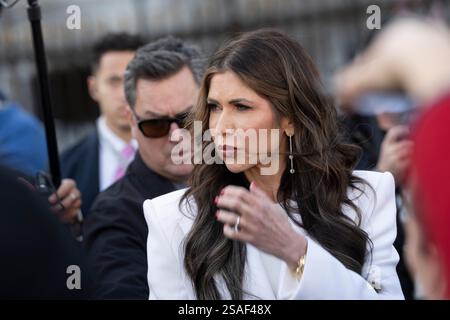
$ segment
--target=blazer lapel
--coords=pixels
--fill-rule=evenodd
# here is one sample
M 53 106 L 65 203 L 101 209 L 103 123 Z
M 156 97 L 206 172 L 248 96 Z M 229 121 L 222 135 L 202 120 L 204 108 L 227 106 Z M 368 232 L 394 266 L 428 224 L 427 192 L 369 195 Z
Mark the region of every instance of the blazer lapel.
M 189 207 L 184 201 L 182 205 L 182 209 L 178 223 L 185 236 L 188 234 L 191 229 L 192 228 L 195 217 L 197 210 L 196 202 L 191 199 L 187 200 L 191 202 L 190 203 Z

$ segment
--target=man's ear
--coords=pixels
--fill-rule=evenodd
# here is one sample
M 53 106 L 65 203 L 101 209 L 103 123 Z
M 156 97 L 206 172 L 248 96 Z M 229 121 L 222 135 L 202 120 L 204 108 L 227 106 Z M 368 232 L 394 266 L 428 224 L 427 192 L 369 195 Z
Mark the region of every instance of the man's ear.
M 283 117 L 281 120 L 280 128 L 285 132 L 287 136 L 291 136 L 294 135 L 294 126 L 293 121 L 286 117 Z
M 87 85 L 89 93 L 92 99 L 97 102 L 97 80 L 95 76 L 93 75 L 92 75 L 87 78 Z
M 126 119 L 128 120 L 130 127 L 134 127 L 132 126 L 135 125 L 134 119 L 133 118 L 133 114 L 130 106 L 128 105 L 127 104 L 126 111 Z
M 133 111 L 132 111 L 130 106 L 128 104 L 126 107 L 126 116 L 125 116 L 131 129 L 131 131 L 132 137 L 136 139 L 137 135 L 138 128 L 133 115 Z

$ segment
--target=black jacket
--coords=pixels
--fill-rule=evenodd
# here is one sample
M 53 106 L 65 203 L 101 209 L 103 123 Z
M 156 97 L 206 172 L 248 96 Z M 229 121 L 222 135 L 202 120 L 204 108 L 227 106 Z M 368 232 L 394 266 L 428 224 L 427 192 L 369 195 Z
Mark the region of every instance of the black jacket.
M 81 299 L 90 298 L 89 291 L 91 280 L 89 276 L 89 269 L 85 262 L 81 245 L 73 239 L 67 229 L 59 221 L 56 216 L 50 209 L 46 196 L 33 191 L 23 182 L 19 182 L 18 177 L 23 178 L 22 174 L 5 168 L 0 167 L 0 200 L 1 204 L 0 215 L 0 299 Z M 80 271 L 80 288 L 69 290 L 66 283 L 71 283 L 69 277 L 76 274 L 73 270 L 67 273 L 68 267 L 73 265 L 78 266 Z
M 89 260 L 92 264 L 94 271 L 94 297 L 101 299 L 148 299 L 149 293 L 147 278 L 147 262 L 146 245 L 148 230 L 143 211 L 143 201 L 153 198 L 175 190 L 174 186 L 171 182 L 155 173 L 146 166 L 137 151 L 134 161 L 129 166 L 125 176 L 99 195 L 94 204 L 84 227 L 85 243 L 88 253 Z
M 60 157 L 62 177 L 74 179 L 82 195 L 82 205 L 81 209 L 85 217 L 87 216 L 94 201 L 99 192 L 99 142 L 98 131 L 94 129 L 94 131 L 78 143 L 62 153 L 61 157 Z

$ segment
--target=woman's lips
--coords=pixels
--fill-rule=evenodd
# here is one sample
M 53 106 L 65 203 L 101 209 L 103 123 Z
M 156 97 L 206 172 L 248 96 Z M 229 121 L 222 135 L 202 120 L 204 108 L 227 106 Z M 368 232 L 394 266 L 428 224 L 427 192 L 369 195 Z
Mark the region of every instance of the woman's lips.
M 219 146 L 218 147 L 218 151 L 222 153 L 223 157 L 233 157 L 237 154 L 237 150 L 239 150 L 235 147 L 227 145 L 221 145 Z

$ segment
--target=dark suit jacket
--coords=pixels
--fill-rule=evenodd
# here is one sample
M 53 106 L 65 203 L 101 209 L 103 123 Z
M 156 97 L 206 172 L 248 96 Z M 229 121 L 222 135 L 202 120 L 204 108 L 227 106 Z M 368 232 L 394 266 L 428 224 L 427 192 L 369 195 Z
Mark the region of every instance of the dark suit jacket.
M 144 164 L 138 152 L 134 160 L 129 166 L 125 176 L 99 195 L 92 207 L 91 213 L 86 221 L 84 229 L 85 243 L 88 253 L 89 260 L 92 264 L 94 271 L 94 297 L 101 299 L 148 299 L 149 293 L 147 278 L 147 256 L 146 245 L 148 230 L 143 211 L 143 203 L 146 199 L 150 199 L 175 190 L 174 186 L 171 182 L 155 173 Z
M 61 157 L 60 157 L 62 177 L 65 178 L 70 178 L 75 180 L 78 188 L 81 192 L 82 196 L 82 205 L 81 209 L 85 217 L 87 216 L 90 210 L 91 206 L 99 192 L 99 142 L 98 131 L 94 130 L 91 134 L 84 138 L 78 143 L 62 153 Z

